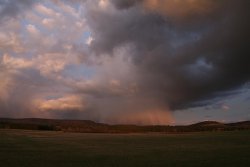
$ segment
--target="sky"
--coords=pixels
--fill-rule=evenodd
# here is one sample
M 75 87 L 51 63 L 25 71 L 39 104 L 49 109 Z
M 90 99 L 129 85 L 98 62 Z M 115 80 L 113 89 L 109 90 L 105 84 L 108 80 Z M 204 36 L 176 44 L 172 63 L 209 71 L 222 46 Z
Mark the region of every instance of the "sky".
M 0 117 L 17 118 L 44 118 L 92 120 L 98 122 L 113 124 L 164 125 L 178 125 L 210 120 L 225 122 L 230 122 L 250 120 L 250 32 L 249 12 L 250 1 L 244 0 L 117 0 L 0 0 Z

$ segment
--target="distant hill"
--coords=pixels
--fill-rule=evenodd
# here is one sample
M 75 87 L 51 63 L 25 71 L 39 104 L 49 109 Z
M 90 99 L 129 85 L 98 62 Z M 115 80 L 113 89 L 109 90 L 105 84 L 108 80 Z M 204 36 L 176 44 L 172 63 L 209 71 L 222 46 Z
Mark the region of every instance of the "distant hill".
M 228 126 L 237 127 L 247 127 L 245 128 L 250 127 L 250 121 L 241 121 L 243 122 L 239 122 L 227 124 Z
M 204 126 L 202 127 L 211 126 L 224 126 L 224 124 L 219 122 L 213 121 L 205 121 L 201 122 L 194 124 L 190 125 L 193 126 Z
M 5 129 L 16 129 L 39 130 L 61 131 L 70 132 L 94 133 L 146 133 L 150 132 L 171 133 L 196 132 L 203 131 L 218 131 L 241 130 L 245 130 L 250 129 L 250 121 L 231 123 L 226 124 L 214 121 L 208 121 L 200 122 L 195 124 L 184 126 L 148 126 L 126 125 L 112 125 L 100 123 L 97 123 L 93 121 L 87 120 L 68 120 L 48 119 L 30 118 L 20 119 L 0 118 L 0 128 Z

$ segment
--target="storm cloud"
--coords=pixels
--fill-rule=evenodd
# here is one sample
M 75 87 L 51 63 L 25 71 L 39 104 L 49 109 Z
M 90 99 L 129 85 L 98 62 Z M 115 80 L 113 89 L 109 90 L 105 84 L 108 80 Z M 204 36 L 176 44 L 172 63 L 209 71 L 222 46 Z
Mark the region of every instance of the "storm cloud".
M 219 103 L 218 100 L 237 93 L 250 80 L 249 33 L 250 26 L 249 19 L 250 15 L 249 8 L 250 4 L 248 0 L 184 0 L 180 1 L 166 0 L 89 0 L 83 1 L 77 0 L 65 1 L 61 0 L 41 1 L 0 1 L 0 80 L 0 117 L 41 117 L 52 118 L 89 119 L 100 122 L 115 123 L 150 124 L 166 124 L 173 121 L 172 113 L 176 111 Z
M 133 46 L 133 50 L 131 56 L 136 67 L 135 72 L 138 76 L 138 86 L 142 97 L 152 97 L 172 110 L 204 104 L 215 97 L 223 95 L 223 91 L 230 91 L 249 81 L 249 31 L 250 25 L 248 19 L 250 15 L 248 10 L 249 2 L 245 0 L 237 1 L 187 1 L 152 1 L 112 1 L 117 9 L 111 10 L 90 10 L 88 17 L 89 24 L 93 32 L 94 41 L 92 47 L 93 52 L 103 53 L 112 53 L 114 48 L 129 44 Z

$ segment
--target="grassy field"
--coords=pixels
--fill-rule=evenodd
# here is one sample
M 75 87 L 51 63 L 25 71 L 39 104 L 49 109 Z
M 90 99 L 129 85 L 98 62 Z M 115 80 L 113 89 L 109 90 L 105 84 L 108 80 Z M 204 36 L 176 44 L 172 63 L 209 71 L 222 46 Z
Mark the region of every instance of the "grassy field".
M 92 167 L 102 166 L 103 167 L 126 167 L 130 166 L 141 167 L 169 166 L 170 167 L 182 166 L 199 167 L 227 166 L 238 167 L 243 166 L 245 167 L 250 166 L 250 131 L 218 132 L 191 133 L 187 134 L 173 134 L 169 135 L 163 134 L 89 134 L 73 133 L 53 132 L 14 130 L 0 130 L 0 166 L 3 167 L 55 167 L 67 167 L 71 166 Z

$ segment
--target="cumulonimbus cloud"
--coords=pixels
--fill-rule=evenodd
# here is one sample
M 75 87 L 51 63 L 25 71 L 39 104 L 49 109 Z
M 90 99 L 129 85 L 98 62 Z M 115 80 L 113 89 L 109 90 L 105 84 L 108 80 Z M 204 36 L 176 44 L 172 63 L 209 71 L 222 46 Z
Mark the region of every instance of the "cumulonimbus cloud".
M 186 108 L 202 104 L 206 104 L 205 100 L 212 99 L 220 92 L 232 90 L 249 81 L 249 47 L 247 46 L 249 42 L 249 23 L 247 19 L 249 12 L 247 8 L 248 1 L 243 0 L 239 1 L 192 1 L 188 0 L 184 1 L 159 1 L 155 0 L 135 1 L 124 1 L 112 1 L 117 8 L 114 10 L 90 10 L 88 20 L 93 32 L 94 41 L 92 48 L 94 52 L 99 51 L 99 53 L 105 52 L 112 53 L 114 48 L 130 43 L 134 46 L 134 51 L 132 57 L 136 68 L 135 73 L 138 74 L 138 83 L 141 95 L 144 96 L 153 97 L 173 110 L 181 108 Z

